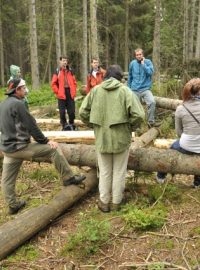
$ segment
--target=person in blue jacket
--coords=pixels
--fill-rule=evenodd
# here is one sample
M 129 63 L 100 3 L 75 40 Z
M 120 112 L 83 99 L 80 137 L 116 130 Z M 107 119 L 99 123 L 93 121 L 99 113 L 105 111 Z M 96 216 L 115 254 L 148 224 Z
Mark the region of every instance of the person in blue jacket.
M 149 128 L 154 127 L 159 125 L 159 124 L 155 122 L 155 107 L 156 103 L 151 90 L 152 82 L 152 77 L 154 70 L 153 64 L 152 64 L 151 60 L 147 59 L 144 58 L 143 49 L 139 48 L 135 50 L 135 58 L 137 59 L 132 60 L 129 66 L 128 83 L 128 87 L 138 96 L 140 100 L 145 102 L 147 105 L 148 110 L 147 111 L 147 119 Z

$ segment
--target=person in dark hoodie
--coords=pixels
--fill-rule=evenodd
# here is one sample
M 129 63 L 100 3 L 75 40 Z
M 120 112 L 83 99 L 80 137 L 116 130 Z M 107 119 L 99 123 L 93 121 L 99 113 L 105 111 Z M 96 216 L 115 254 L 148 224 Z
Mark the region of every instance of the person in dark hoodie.
M 95 142 L 100 175 L 99 178 L 99 186 L 100 198 L 98 204 L 99 209 L 104 212 L 108 212 L 111 210 L 119 210 L 122 202 L 125 185 L 125 178 L 129 153 L 129 147 L 131 143 L 131 139 L 132 131 L 139 127 L 142 121 L 144 121 L 145 115 L 142 105 L 137 97 L 128 87 L 121 83 L 123 77 L 123 73 L 121 67 L 117 65 L 112 65 L 107 70 L 104 81 L 100 84 L 94 87 L 84 99 L 79 111 L 80 117 L 83 122 L 90 126 L 93 126 L 95 135 Z M 110 206 L 111 193 L 112 195 L 112 203 Z
M 25 200 L 19 200 L 16 198 L 15 187 L 17 176 L 23 160 L 29 160 L 34 161 L 35 159 L 43 157 L 51 160 L 60 174 L 63 186 L 67 186 L 73 184 L 80 184 L 86 177 L 82 175 L 74 175 L 57 142 L 52 141 L 45 137 L 37 125 L 35 119 L 32 117 L 22 101 L 25 95 L 26 88 L 24 79 L 13 79 L 11 86 L 6 93 L 9 97 L 0 103 L 0 130 L 1 134 L 0 143 L 0 149 L 4 155 L 2 177 L 2 191 L 6 202 L 9 207 L 9 214 L 15 214 L 26 205 Z M 32 137 L 37 142 L 31 142 L 31 138 Z

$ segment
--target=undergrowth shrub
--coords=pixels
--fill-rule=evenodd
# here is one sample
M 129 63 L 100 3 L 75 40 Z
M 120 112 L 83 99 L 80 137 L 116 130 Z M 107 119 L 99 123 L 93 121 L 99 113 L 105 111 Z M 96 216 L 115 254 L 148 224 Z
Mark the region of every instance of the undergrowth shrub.
M 128 227 L 128 228 L 132 228 L 133 230 L 140 231 L 144 231 L 161 228 L 163 226 L 165 222 L 166 212 L 164 208 L 158 208 L 160 207 L 152 208 L 141 208 L 141 209 L 131 204 L 132 205 L 129 204 L 124 207 L 122 211 L 122 217 L 125 221 Z
M 110 224 L 108 221 L 104 220 L 102 221 L 96 220 L 92 218 L 87 218 L 84 214 L 79 224 L 76 232 L 68 237 L 67 242 L 67 243 L 60 254 L 65 255 L 69 252 L 72 252 L 74 256 L 78 257 L 81 256 L 88 256 L 97 252 L 102 244 L 109 239 L 110 228 Z

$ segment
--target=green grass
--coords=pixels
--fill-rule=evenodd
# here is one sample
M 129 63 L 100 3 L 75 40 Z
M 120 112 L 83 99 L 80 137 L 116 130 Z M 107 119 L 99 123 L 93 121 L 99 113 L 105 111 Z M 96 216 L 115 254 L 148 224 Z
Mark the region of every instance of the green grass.
M 78 224 L 76 232 L 70 235 L 67 239 L 67 243 L 64 247 L 61 252 L 61 255 L 65 256 L 69 253 L 71 253 L 76 257 L 82 257 L 89 256 L 96 253 L 99 249 L 102 244 L 109 239 L 110 228 L 110 224 L 108 221 L 104 220 L 102 221 L 98 219 L 94 219 L 93 217 L 83 214 L 82 215 L 80 221 L 80 223 Z
M 30 244 L 25 244 L 27 245 L 24 245 L 18 249 L 17 250 L 14 254 L 8 257 L 8 261 L 12 262 L 13 261 L 29 261 L 33 261 L 37 259 L 39 255 L 39 251 L 34 245 Z

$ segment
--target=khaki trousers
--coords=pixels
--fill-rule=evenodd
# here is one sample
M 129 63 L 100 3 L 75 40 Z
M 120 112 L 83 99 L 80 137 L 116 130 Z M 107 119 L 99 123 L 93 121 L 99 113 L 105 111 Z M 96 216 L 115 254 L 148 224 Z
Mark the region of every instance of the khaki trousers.
M 73 176 L 73 173 L 71 169 L 69 164 L 64 156 L 59 146 L 57 149 L 52 149 L 49 144 L 30 143 L 27 147 L 13 153 L 4 153 L 3 167 L 2 176 L 2 190 L 4 198 L 8 206 L 15 207 L 17 202 L 16 199 L 15 186 L 18 173 L 24 159 L 25 160 L 33 161 L 36 159 L 41 157 L 51 161 L 54 165 L 56 169 L 59 173 L 62 180 L 67 179 Z
M 110 202 L 111 196 L 111 192 L 112 194 L 112 203 L 117 204 L 121 203 L 123 197 L 123 193 L 125 188 L 125 179 L 127 168 L 128 159 L 129 153 L 129 149 L 126 150 L 120 153 L 114 154 L 104 154 L 97 152 L 98 163 L 99 167 L 99 184 L 100 200 L 104 203 L 106 204 Z

